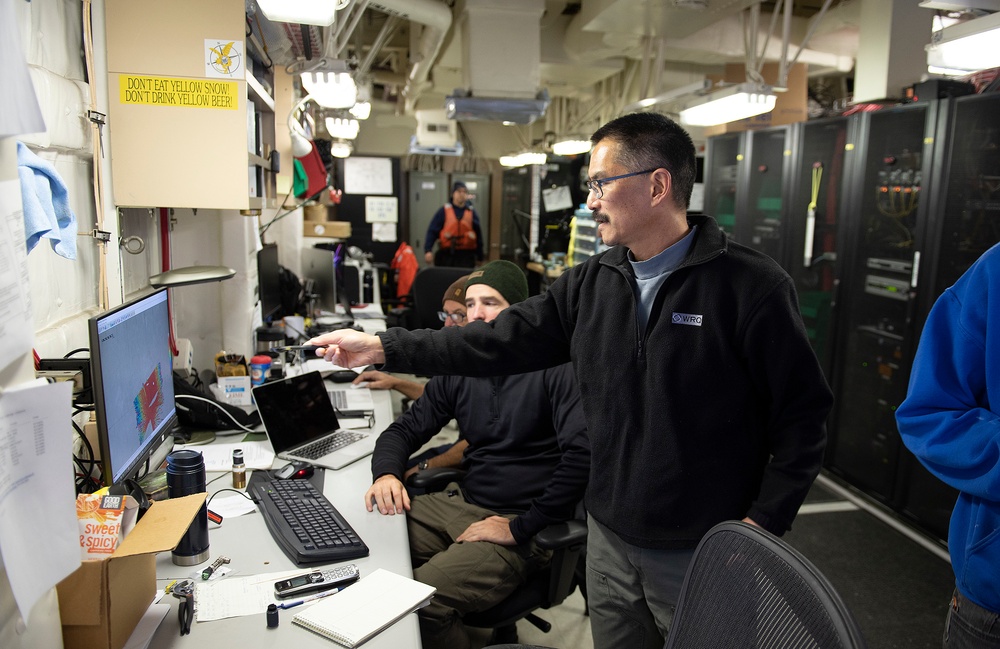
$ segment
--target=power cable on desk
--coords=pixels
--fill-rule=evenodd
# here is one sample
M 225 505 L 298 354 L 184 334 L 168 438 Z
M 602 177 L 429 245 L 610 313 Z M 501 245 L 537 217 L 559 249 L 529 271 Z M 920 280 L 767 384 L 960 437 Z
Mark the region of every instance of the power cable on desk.
M 224 488 L 219 490 L 214 493 L 208 498 L 206 502 L 206 506 L 210 505 L 213 498 L 220 493 L 228 491 L 234 492 L 240 495 L 249 500 L 253 501 L 253 498 L 248 494 L 242 491 L 236 489 L 230 488 Z M 230 474 L 224 474 L 221 478 Z
M 252 433 L 258 432 L 239 423 L 231 413 L 224 408 L 220 407 L 220 404 L 210 399 L 194 395 L 187 395 L 175 394 L 175 399 L 192 399 L 206 402 L 218 408 L 222 412 L 231 420 L 232 420 L 236 427 L 247 432 Z

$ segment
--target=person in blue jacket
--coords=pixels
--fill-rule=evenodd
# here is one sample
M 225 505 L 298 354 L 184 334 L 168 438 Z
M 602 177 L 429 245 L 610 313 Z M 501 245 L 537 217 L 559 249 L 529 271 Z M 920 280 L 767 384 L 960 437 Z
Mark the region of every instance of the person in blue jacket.
M 948 542 L 956 583 L 944 631 L 943 648 L 952 649 L 1000 647 L 1000 243 L 983 254 L 956 283 L 938 298 L 924 326 L 911 374 L 908 395 L 895 414 L 903 442 L 933 474 L 961 492 L 951 517 Z

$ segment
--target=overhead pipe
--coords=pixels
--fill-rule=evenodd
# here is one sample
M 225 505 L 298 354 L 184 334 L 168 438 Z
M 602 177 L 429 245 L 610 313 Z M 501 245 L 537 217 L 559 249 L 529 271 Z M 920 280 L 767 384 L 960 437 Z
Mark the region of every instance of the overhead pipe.
M 387 14 L 398 16 L 424 25 L 407 81 L 402 93 L 405 98 L 405 113 L 411 113 L 415 107 L 416 101 L 426 84 L 432 67 L 440 51 L 453 19 L 451 10 L 443 0 L 374 0 L 370 6 Z

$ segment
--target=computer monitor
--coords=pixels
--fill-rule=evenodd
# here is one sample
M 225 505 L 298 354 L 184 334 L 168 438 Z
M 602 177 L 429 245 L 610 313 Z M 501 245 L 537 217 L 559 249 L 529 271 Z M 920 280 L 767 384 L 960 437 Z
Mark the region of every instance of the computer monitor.
M 135 477 L 153 453 L 170 437 L 177 419 L 173 385 L 172 368 L 173 356 L 169 345 L 170 325 L 166 290 L 159 290 L 89 319 L 89 329 L 94 396 L 100 451 L 105 484 L 110 485 Z
M 279 264 L 277 243 L 264 244 L 257 256 L 259 291 L 263 321 L 268 322 L 281 312 L 282 307 L 281 296 L 281 268 Z

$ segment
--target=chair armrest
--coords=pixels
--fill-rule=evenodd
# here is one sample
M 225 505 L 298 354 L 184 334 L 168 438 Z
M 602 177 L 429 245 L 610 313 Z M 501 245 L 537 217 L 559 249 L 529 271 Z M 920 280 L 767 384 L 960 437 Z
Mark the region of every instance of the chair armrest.
M 419 471 L 411 475 L 406 482 L 408 486 L 423 489 L 427 492 L 433 492 L 443 490 L 450 482 L 460 482 L 465 475 L 465 471 L 461 469 L 450 467 L 443 467 L 439 468 L 431 468 Z
M 543 549 L 552 550 L 564 548 L 576 544 L 581 544 L 585 542 L 587 537 L 587 527 L 586 522 L 579 520 L 571 520 L 560 523 L 549 525 L 536 534 L 535 539 L 536 544 Z

